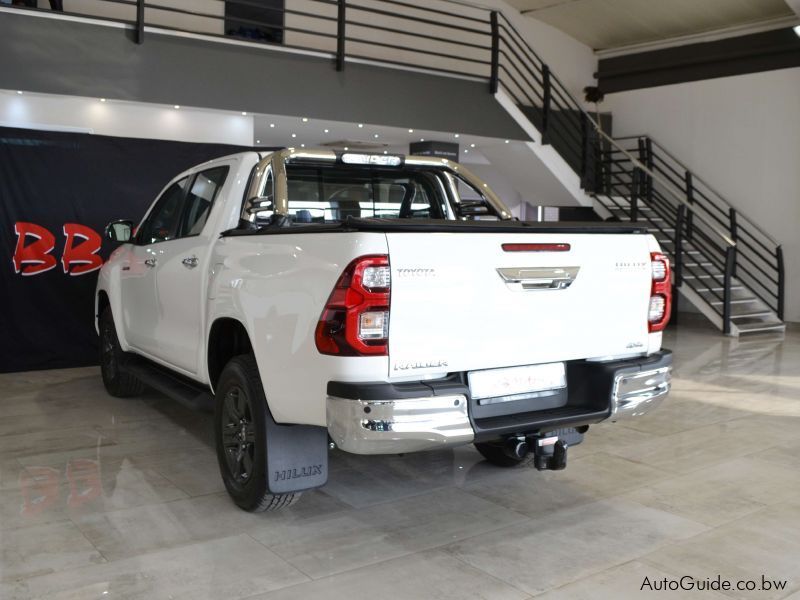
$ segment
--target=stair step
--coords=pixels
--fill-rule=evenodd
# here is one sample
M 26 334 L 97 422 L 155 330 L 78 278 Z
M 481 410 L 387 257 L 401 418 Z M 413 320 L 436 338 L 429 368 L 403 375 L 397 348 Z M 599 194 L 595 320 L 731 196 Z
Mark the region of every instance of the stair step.
M 724 291 L 724 287 L 709 287 L 705 288 L 699 288 L 695 290 L 699 293 L 710 292 L 720 292 Z M 730 286 L 731 291 L 738 291 L 746 289 L 744 286 Z
M 773 313 L 770 311 L 764 311 L 760 312 L 746 313 L 736 314 L 732 314 L 731 319 L 753 318 L 760 317 L 773 316 Z
M 784 332 L 786 327 L 784 323 L 780 322 L 753 322 L 755 323 L 743 324 L 735 324 L 740 333 L 774 332 Z
M 751 303 L 758 300 L 754 297 L 747 297 L 749 298 L 733 299 L 729 302 L 733 305 L 736 304 L 742 304 Z M 723 301 L 716 300 L 709 303 L 715 305 L 723 305 Z

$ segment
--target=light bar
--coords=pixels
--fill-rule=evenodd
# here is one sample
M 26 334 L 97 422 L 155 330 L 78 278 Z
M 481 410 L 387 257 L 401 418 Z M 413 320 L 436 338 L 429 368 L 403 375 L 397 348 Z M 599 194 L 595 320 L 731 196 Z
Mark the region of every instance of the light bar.
M 371 165 L 386 166 L 400 166 L 402 162 L 402 158 L 400 156 L 388 155 L 366 154 L 344 153 L 341 157 L 342 162 L 349 164 Z

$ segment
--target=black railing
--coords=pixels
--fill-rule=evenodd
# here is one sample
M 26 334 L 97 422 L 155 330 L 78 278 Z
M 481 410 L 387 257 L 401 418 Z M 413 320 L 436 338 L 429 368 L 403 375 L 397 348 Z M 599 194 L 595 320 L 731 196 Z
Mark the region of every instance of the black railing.
M 732 278 L 743 281 L 758 298 L 783 318 L 785 277 L 781 246 L 648 136 L 614 139 L 602 129 L 602 118 L 586 111 L 503 13 L 456 0 L 429 0 L 424 6 L 409 0 L 306 0 L 301 8 L 269 7 L 250 0 L 210 0 L 203 11 L 174 7 L 151 0 L 95 0 L 84 12 L 66 11 L 62 14 L 93 17 L 127 23 L 134 30 L 136 43 L 143 43 L 147 27 L 280 46 L 330 57 L 337 70 L 345 70 L 347 61 L 368 61 L 487 81 L 490 93 L 504 92 L 539 130 L 542 143 L 551 145 L 578 175 L 584 189 L 611 208 L 616 218 L 645 223 L 662 242 L 673 247 L 676 285 L 692 287 L 721 316 L 725 332 L 730 331 Z
M 717 192 L 651 138 L 644 136 L 627 137 L 616 140 L 622 148 L 639 149 L 641 161 L 651 165 L 652 173 L 659 176 L 659 182 L 654 182 L 652 177 L 648 176 L 649 192 L 649 204 L 654 208 L 660 203 L 670 204 L 671 198 L 683 199 L 687 214 L 683 227 L 684 231 L 676 225 L 676 235 L 682 234 L 706 260 L 713 260 L 725 252 L 725 265 L 732 259 L 730 274 L 744 284 L 759 299 L 782 320 L 784 311 L 783 291 L 784 287 L 784 266 L 781 246 L 751 220 L 733 207 Z M 732 258 L 728 257 L 726 248 L 709 240 L 708 223 L 724 231 L 736 246 Z M 620 163 L 614 156 L 623 156 L 622 150 L 610 152 L 606 163 L 611 167 Z M 676 264 L 685 258 L 682 254 L 676 253 Z M 669 213 L 676 207 L 670 206 Z M 670 188 L 669 193 L 663 188 Z

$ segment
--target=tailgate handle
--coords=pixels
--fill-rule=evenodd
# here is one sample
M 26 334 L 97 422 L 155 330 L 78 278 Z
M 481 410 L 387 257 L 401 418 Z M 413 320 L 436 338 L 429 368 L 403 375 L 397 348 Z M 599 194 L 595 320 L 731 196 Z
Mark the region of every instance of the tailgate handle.
M 560 290 L 568 288 L 574 281 L 581 267 L 539 267 L 517 268 L 498 268 L 497 271 L 508 287 L 516 291 Z

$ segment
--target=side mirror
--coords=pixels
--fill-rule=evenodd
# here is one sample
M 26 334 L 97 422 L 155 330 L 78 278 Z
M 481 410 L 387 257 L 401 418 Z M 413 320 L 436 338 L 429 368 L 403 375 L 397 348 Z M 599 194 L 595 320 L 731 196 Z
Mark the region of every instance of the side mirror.
M 105 229 L 105 237 L 115 242 L 122 243 L 129 242 L 133 236 L 133 222 L 129 220 L 118 220 L 108 224 Z

